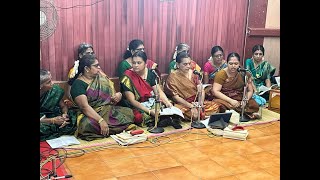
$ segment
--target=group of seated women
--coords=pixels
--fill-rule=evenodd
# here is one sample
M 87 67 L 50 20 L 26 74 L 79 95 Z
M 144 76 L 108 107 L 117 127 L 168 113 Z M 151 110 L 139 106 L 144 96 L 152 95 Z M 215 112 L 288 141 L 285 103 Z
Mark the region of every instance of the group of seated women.
M 120 92 L 116 92 L 113 83 L 100 67 L 98 59 L 95 55 L 92 45 L 86 44 L 81 44 L 78 50 L 78 57 L 73 68 L 69 72 L 68 89 L 71 103 L 69 109 L 62 100 L 64 93 L 60 87 L 52 84 L 50 72 L 40 68 L 40 132 L 41 140 L 51 139 L 66 134 L 74 134 L 79 138 L 89 141 L 110 136 L 121 132 L 135 129 L 137 126 L 144 127 L 154 126 L 156 113 L 155 105 L 158 101 L 164 107 L 177 107 L 183 112 L 185 119 L 175 117 L 159 119 L 159 121 L 168 121 L 161 124 L 171 125 L 175 128 L 182 128 L 180 120 L 193 121 L 197 119 L 202 120 L 212 114 L 232 109 L 240 113 L 244 107 L 244 114 L 248 120 L 256 119 L 259 106 L 252 98 L 256 82 L 264 83 L 259 79 L 262 75 L 249 76 L 246 84 L 243 78 L 243 74 L 237 71 L 240 65 L 240 57 L 238 53 L 233 52 L 229 54 L 226 60 L 223 59 L 223 49 L 219 46 L 213 46 L 211 53 L 211 57 L 204 67 L 204 82 L 212 84 L 208 95 L 202 87 L 202 78 L 193 72 L 202 70 L 188 53 L 190 48 L 185 42 L 178 45 L 169 69 L 170 72 L 163 87 L 158 86 L 160 79 L 155 62 L 147 58 L 142 40 L 132 40 L 119 65 L 118 70 L 120 81 Z M 260 73 L 260 65 L 266 68 L 262 61 L 257 63 L 254 54 L 252 61 L 255 75 Z M 258 48 L 258 53 L 264 53 L 264 49 Z M 243 88 L 247 88 L 247 93 L 244 97 Z M 262 76 L 270 78 L 270 74 Z M 250 62 L 245 63 L 250 67 Z M 270 70 L 271 65 L 266 69 Z

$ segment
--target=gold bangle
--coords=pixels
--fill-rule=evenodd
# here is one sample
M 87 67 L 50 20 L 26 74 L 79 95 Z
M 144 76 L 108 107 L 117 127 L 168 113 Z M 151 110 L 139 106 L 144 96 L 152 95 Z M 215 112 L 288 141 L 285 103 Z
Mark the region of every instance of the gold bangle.
M 102 118 L 98 120 L 99 125 L 104 119 Z
M 55 119 L 55 118 L 52 118 L 51 120 L 52 124 L 56 124 L 54 123 Z
M 148 113 L 150 117 L 150 110 L 148 110 Z

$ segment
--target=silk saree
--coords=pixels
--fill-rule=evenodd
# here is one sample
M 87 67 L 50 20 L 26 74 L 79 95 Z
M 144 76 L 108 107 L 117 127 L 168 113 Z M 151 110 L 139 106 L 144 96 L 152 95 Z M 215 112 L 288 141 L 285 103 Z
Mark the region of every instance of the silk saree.
M 245 86 L 244 80 L 241 74 L 242 73 L 237 73 L 235 77 L 228 77 L 225 71 L 223 70 L 217 73 L 215 77 L 214 82 L 222 85 L 221 92 L 222 93 L 231 98 L 241 102 L 243 98 L 244 84 Z M 244 109 L 244 114 L 245 114 L 251 119 L 255 118 L 254 117 L 253 113 L 258 112 L 259 110 L 259 106 L 254 99 L 250 98 L 247 103 Z M 234 108 L 230 103 L 221 99 L 216 98 L 213 101 L 219 104 L 221 109 L 220 112 L 225 112 L 223 111 L 232 109 L 239 113 L 241 113 L 242 109 L 241 107 Z
M 124 74 L 120 80 L 120 87 L 122 92 L 129 91 L 133 93 L 136 101 L 140 102 L 141 103 L 149 109 L 153 109 L 155 108 L 155 104 L 154 93 L 152 88 L 155 84 L 156 77 L 152 72 L 149 68 L 147 78 L 148 79 L 144 80 L 135 72 L 131 70 L 126 70 Z M 150 123 L 154 122 L 154 118 L 150 115 L 149 114 L 144 112 L 144 111 L 134 107 L 130 104 L 128 100 L 124 99 L 123 101 L 123 105 L 132 108 L 135 116 L 135 123 L 143 127 Z
M 89 105 L 106 121 L 109 127 L 109 135 L 121 133 L 123 130 L 127 129 L 129 125 L 133 123 L 133 113 L 131 109 L 126 107 L 118 106 L 113 105 L 111 98 L 115 93 L 114 84 L 109 78 L 98 75 L 88 86 L 86 90 L 86 94 L 88 101 Z M 89 117 L 82 113 L 80 109 L 73 103 L 74 106 L 77 111 L 77 123 L 78 129 L 76 133 L 78 137 L 84 140 L 90 141 L 92 140 L 107 137 L 100 133 L 101 131 L 99 123 L 96 120 Z M 76 80 L 73 85 L 76 83 L 85 83 L 80 80 Z
M 62 99 L 64 95 L 64 91 L 61 87 L 57 85 L 53 85 L 52 89 L 47 92 L 40 97 L 40 116 L 41 118 L 44 114 L 47 118 L 52 118 L 54 117 L 61 116 L 62 112 L 59 103 L 61 99 Z M 59 129 L 60 125 L 44 123 L 40 122 L 40 140 L 42 141 L 51 139 L 59 137 L 62 135 L 73 135 L 77 128 L 76 125 L 76 113 L 72 110 L 69 109 L 68 112 L 69 120 L 67 125 Z
M 176 70 L 172 72 L 171 72 L 168 77 L 164 87 L 164 91 L 167 95 L 167 96 L 171 98 L 176 95 L 184 99 L 190 103 L 194 102 L 198 102 L 197 95 L 198 76 L 193 74 L 191 80 L 184 76 L 180 71 Z M 208 101 L 205 97 L 205 101 L 204 101 L 201 115 L 201 119 L 204 119 L 205 116 L 209 116 L 214 113 L 219 112 L 219 106 L 216 102 Z M 182 104 L 175 103 L 174 106 L 178 107 L 184 114 L 185 118 L 190 120 L 192 116 L 190 108 Z

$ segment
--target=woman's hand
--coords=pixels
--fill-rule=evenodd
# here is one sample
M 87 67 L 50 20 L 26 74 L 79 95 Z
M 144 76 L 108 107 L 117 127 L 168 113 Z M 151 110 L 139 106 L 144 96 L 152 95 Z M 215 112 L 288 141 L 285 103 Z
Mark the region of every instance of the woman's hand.
M 232 101 L 230 103 L 232 106 L 236 108 L 240 106 L 240 102 L 236 100 L 232 99 Z
M 122 97 L 122 93 L 118 92 L 114 94 L 111 98 L 111 100 L 113 103 L 114 104 L 118 103 L 121 99 Z
M 100 125 L 101 133 L 101 134 L 105 136 L 108 135 L 109 135 L 109 128 L 107 123 L 104 119 L 103 121 L 101 121 L 99 125 Z
M 198 111 L 198 109 L 196 108 L 191 108 L 191 112 L 193 119 L 197 119 L 199 114 Z
M 65 115 L 62 116 L 58 116 L 53 119 L 53 123 L 61 126 L 58 127 L 61 128 L 62 128 L 68 124 L 69 124 L 71 123 L 66 121 L 69 121 L 69 118 L 64 116 Z
M 169 101 L 168 101 L 164 103 L 165 105 L 165 106 L 169 108 L 173 106 L 171 102 Z
M 240 104 L 242 108 L 245 107 L 248 102 L 248 99 L 246 98 L 244 98 L 241 102 Z
M 64 118 L 70 119 L 69 118 L 69 117 L 67 113 L 63 113 L 62 116 Z
M 153 110 L 150 110 L 150 116 L 155 116 L 155 109 L 151 109 Z

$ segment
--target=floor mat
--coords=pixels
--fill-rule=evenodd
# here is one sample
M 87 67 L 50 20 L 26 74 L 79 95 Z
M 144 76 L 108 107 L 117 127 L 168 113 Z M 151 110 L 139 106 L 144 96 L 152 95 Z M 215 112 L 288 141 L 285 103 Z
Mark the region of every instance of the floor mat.
M 117 142 L 110 137 L 106 138 L 97 140 L 89 141 L 78 139 L 80 141 L 80 145 L 77 145 L 69 146 L 65 149 L 75 150 L 73 149 L 81 149 L 85 151 L 87 154 L 87 152 L 98 151 L 114 146 L 119 146 Z M 262 115 L 262 119 L 258 120 L 255 120 L 247 122 L 243 122 L 239 123 L 239 113 L 238 113 L 234 111 L 231 117 L 230 122 L 238 124 L 242 126 L 251 126 L 251 125 L 267 123 L 280 120 L 280 114 L 277 113 L 269 110 L 266 108 L 261 108 Z M 151 133 L 147 131 L 147 128 L 144 128 L 138 127 L 138 129 L 143 129 L 146 134 L 150 137 L 157 137 L 177 133 L 191 129 L 190 122 L 183 122 L 181 123 L 182 127 L 181 129 L 175 129 L 171 126 L 165 127 L 165 131 L 163 133 L 155 134 Z M 72 155 L 72 152 L 68 152 L 68 154 L 71 153 Z M 73 152 L 76 153 L 80 151 L 78 151 Z
M 261 119 L 253 120 L 246 122 L 240 122 L 239 124 L 239 118 L 240 114 L 236 112 L 233 112 L 232 116 L 230 120 L 230 122 L 241 125 L 242 126 L 250 126 L 258 124 L 263 124 L 271 122 L 278 121 L 280 120 L 280 114 L 269 110 L 266 108 L 260 108 L 261 112 L 260 113 L 262 117 Z

